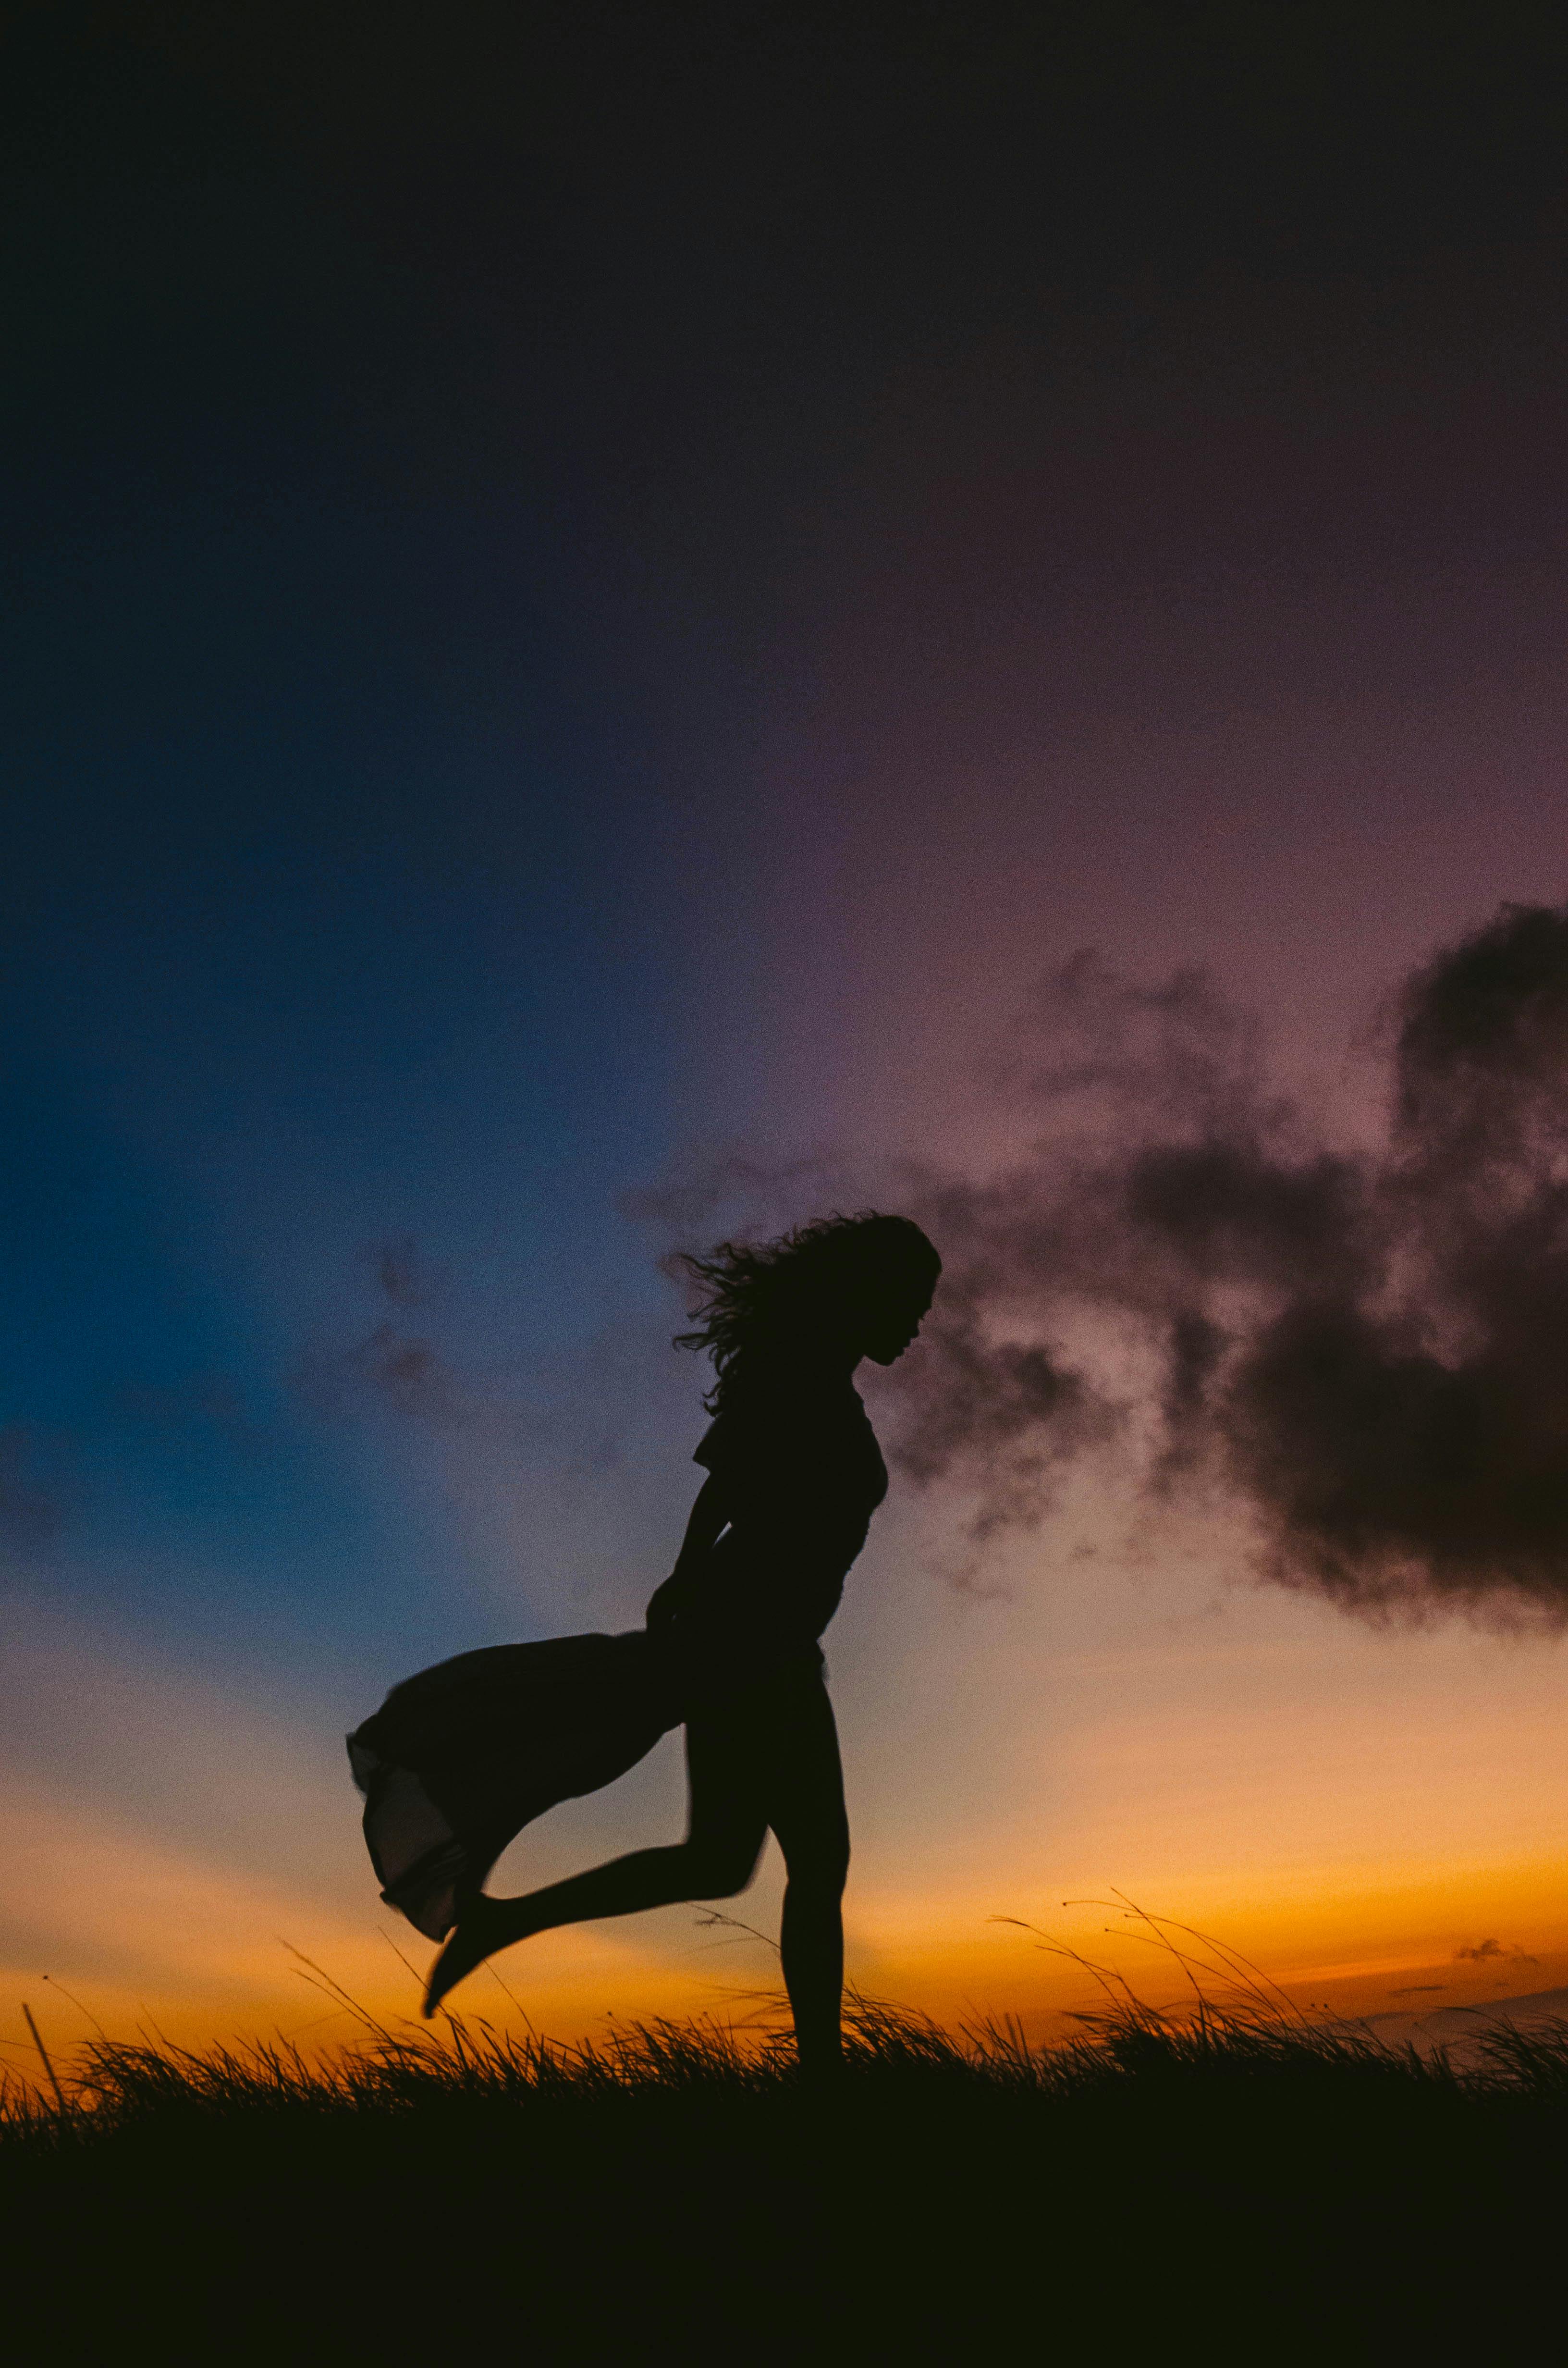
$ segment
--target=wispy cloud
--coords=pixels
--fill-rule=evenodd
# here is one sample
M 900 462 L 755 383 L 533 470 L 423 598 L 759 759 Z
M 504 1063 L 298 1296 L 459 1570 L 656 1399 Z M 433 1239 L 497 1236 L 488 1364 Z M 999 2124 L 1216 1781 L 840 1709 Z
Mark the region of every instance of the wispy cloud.
M 369 1253 L 379 1289 L 392 1304 L 408 1308 L 426 1306 L 446 1288 L 446 1271 L 433 1265 L 413 1235 L 403 1235 L 376 1244 Z
M 346 1349 L 331 1350 L 317 1347 L 306 1350 L 296 1372 L 296 1383 L 303 1394 L 328 1411 L 339 1411 L 357 1403 L 378 1400 L 400 1414 L 440 1424 L 462 1419 L 462 1399 L 455 1375 L 430 1341 L 405 1334 L 385 1322 Z
M 430 1338 L 404 1329 L 401 1322 L 389 1316 L 347 1345 L 312 1342 L 302 1353 L 294 1376 L 295 1387 L 320 1410 L 336 1414 L 376 1404 L 396 1414 L 439 1426 L 456 1425 L 467 1419 L 469 1393 L 451 1363 Z M 412 1237 L 405 1236 L 375 1245 L 369 1257 L 378 1295 L 400 1312 L 426 1307 L 445 1285 L 445 1277 L 430 1264 Z

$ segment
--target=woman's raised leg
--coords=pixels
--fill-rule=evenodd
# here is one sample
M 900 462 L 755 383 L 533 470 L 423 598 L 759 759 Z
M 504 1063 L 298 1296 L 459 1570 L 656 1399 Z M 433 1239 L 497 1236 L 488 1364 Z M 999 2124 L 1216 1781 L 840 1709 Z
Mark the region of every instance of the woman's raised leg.
M 683 1843 L 632 1852 L 591 1870 L 512 1899 L 495 1900 L 477 1894 L 466 1905 L 431 1974 L 424 2010 L 427 2019 L 454 1985 L 492 1954 L 523 1939 L 564 1925 L 686 1901 L 733 1896 L 749 1883 L 767 1831 L 767 1819 L 758 1798 L 754 1759 L 733 1722 L 699 1717 L 687 1723 L 688 1830 Z

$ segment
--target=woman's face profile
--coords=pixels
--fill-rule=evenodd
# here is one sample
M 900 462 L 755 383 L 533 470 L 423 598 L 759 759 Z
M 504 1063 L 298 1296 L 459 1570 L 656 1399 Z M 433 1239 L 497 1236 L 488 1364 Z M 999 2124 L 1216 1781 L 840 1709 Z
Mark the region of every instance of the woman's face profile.
M 913 1344 L 935 1296 L 936 1278 L 924 1274 L 917 1279 L 905 1276 L 884 1281 L 872 1295 L 863 1338 L 863 1354 L 880 1365 L 890 1366 Z

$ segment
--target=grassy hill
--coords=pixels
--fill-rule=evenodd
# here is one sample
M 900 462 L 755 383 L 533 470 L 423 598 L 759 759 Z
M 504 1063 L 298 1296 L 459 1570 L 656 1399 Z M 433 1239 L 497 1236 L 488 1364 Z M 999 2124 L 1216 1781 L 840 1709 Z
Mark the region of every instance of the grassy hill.
M 12 2078 L 0 2127 L 0 2186 L 13 2332 L 51 2359 L 255 2361 L 426 2357 L 471 2345 L 526 2360 L 944 2360 L 1092 2349 L 1099 2358 L 1397 2358 L 1519 2341 L 1555 2296 L 1568 2177 L 1568 2022 L 1489 2030 L 1464 2062 L 1239 2006 L 1202 2007 L 1179 2024 L 1124 2000 L 1068 2047 L 1032 2053 L 1006 2027 L 959 2038 L 861 2002 L 845 2078 L 828 2092 L 801 2088 L 788 2046 L 698 2024 L 631 2030 L 608 2047 L 562 2050 L 472 2021 L 378 2031 L 324 2065 L 272 2046 L 203 2055 L 99 2042 L 56 2069 L 62 2100 Z

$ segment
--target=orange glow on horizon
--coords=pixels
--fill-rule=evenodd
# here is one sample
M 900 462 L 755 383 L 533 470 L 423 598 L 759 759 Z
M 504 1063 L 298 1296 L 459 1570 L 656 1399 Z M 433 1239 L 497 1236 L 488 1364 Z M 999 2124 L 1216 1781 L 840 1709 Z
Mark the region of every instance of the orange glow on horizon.
M 961 1597 L 920 1570 L 913 1523 L 895 1520 L 869 1554 L 828 1645 L 856 1836 L 846 1913 L 850 1979 L 864 1991 L 957 2025 L 1011 2013 L 1036 2041 L 1063 2034 L 1101 1999 L 1091 1974 L 1044 1941 L 1123 1973 L 1152 2004 L 1176 1998 L 1180 1969 L 1133 1937 L 1112 1891 L 1236 1949 L 1299 2001 L 1358 2014 L 1483 2003 L 1568 1984 L 1568 1757 L 1562 1742 L 1563 1647 L 1447 1629 L 1407 1634 L 1361 1630 L 1324 1608 L 1254 1588 L 1220 1598 L 1200 1565 L 1024 1577 L 1007 1597 Z M 247 1702 L 79 1632 L 33 1627 L 18 1657 L 38 1727 L 113 1737 L 105 1775 L 12 1772 L 0 1784 L 14 1873 L 0 1988 L 5 2059 L 26 2069 L 25 1998 L 62 2045 L 98 2021 L 118 2037 L 154 2026 L 182 2043 L 280 2033 L 312 2048 L 352 2035 L 353 2017 L 312 1986 L 296 1949 L 375 2018 L 414 2017 L 429 1948 L 377 1901 L 336 1735 L 320 1719 Z M 542 1936 L 473 1979 L 457 2006 L 572 2042 L 622 2021 L 702 2013 L 744 2023 L 779 1980 L 772 1948 L 692 1907 Z M 684 1800 L 677 1738 L 618 1786 L 551 1814 L 507 1853 L 492 1887 L 514 1891 L 680 1830 Z M 736 1924 L 776 1932 L 781 1871 L 771 1848 L 753 1892 L 718 1906 Z M 156 1775 L 133 1799 L 116 1773 L 134 1762 Z

